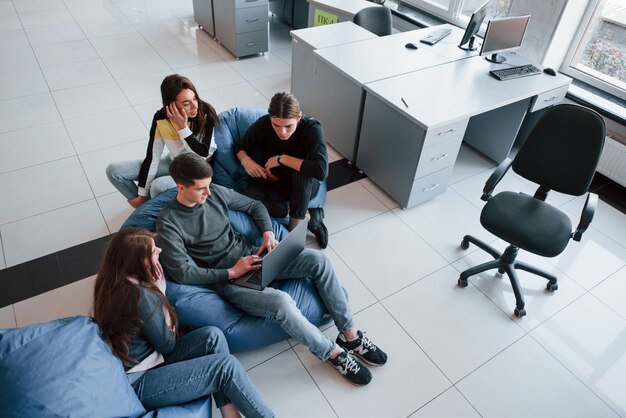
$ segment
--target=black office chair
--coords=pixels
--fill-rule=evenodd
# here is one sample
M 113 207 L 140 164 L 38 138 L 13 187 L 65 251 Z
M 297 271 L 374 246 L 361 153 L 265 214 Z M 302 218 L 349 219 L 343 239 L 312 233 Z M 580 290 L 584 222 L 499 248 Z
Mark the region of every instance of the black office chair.
M 579 106 L 565 104 L 548 109 L 532 130 L 514 158 L 503 161 L 486 182 L 481 199 L 487 201 L 481 213 L 480 221 L 485 229 L 511 244 L 501 253 L 485 243 L 469 235 L 463 237 L 461 248 L 468 249 L 470 242 L 487 252 L 495 259 L 463 271 L 458 280 L 459 287 L 467 287 L 469 277 L 487 270 L 497 268 L 499 274 L 508 274 L 516 299 L 515 317 L 526 315 L 524 299 L 516 272 L 517 268 L 548 279 L 546 289 L 551 292 L 558 289 L 557 278 L 553 275 L 516 259 L 519 248 L 546 257 L 555 257 L 563 251 L 571 238 L 578 242 L 592 220 L 598 200 L 597 194 L 588 193 L 578 227 L 572 233 L 572 225 L 568 216 L 545 201 L 550 189 L 578 197 L 588 192 L 605 141 L 605 125 L 603 120 L 596 112 Z M 534 196 L 507 191 L 501 192 L 492 197 L 492 192 L 510 167 L 519 175 L 539 185 Z
M 368 7 L 361 10 L 354 15 L 353 20 L 354 23 L 379 36 L 384 36 L 392 34 L 392 17 L 390 9 L 383 7 Z

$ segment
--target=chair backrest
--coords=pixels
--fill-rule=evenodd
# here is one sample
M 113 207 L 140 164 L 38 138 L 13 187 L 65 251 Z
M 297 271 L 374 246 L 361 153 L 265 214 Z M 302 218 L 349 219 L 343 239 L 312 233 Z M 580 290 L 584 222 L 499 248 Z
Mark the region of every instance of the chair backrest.
M 533 129 L 515 157 L 512 167 L 516 173 L 546 188 L 568 194 L 579 196 L 587 192 L 592 180 L 601 154 L 605 139 L 605 123 L 601 116 L 594 111 L 577 105 L 564 104 L 548 109 Z
M 392 17 L 390 9 L 383 7 L 377 7 L 368 7 L 363 9 L 353 16 L 353 21 L 354 23 L 379 36 L 383 36 L 390 35 L 392 31 Z

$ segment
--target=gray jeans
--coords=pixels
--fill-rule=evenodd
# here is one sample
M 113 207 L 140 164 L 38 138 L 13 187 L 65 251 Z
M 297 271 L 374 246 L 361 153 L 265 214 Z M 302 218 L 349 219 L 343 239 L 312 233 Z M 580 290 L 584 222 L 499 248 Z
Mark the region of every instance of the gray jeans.
M 139 173 L 143 160 L 132 160 L 130 161 L 116 162 L 108 165 L 106 169 L 106 173 L 109 180 L 118 191 L 127 199 L 132 199 L 138 196 L 138 187 L 136 183 L 139 178 Z M 150 186 L 150 192 L 148 198 L 152 198 L 169 189 L 175 187 L 175 183 L 169 174 L 169 166 L 171 162 L 171 157 L 169 154 L 160 159 L 156 175 Z
M 220 287 L 219 291 L 223 298 L 242 311 L 254 316 L 270 317 L 280 325 L 285 332 L 307 346 L 314 355 L 324 361 L 328 359 L 334 347 L 334 342 L 327 337 L 315 326 L 306 319 L 297 307 L 290 295 L 280 290 L 268 287 L 261 291 L 246 288 L 235 285 L 228 285 Z M 353 326 L 353 320 L 348 303 L 330 260 L 323 251 L 305 248 L 286 268 L 275 280 L 282 280 L 300 278 L 309 278 L 314 282 L 321 298 L 340 332 Z

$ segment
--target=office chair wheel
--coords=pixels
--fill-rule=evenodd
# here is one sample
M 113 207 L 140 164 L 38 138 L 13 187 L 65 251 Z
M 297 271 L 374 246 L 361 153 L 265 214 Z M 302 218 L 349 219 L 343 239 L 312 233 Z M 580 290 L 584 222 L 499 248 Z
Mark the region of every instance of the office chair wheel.
M 466 279 L 459 278 L 457 283 L 459 287 L 464 288 L 468 286 L 468 280 Z
M 465 240 L 462 240 L 461 245 L 460 243 L 460 247 L 464 250 L 467 250 L 469 247 L 469 242 Z
M 551 292 L 558 290 L 558 283 L 551 284 L 553 283 L 548 282 L 546 286 L 546 289 Z
M 526 315 L 526 310 L 522 308 L 521 310 L 517 308 L 515 308 L 514 311 L 514 315 L 518 318 L 520 318 Z

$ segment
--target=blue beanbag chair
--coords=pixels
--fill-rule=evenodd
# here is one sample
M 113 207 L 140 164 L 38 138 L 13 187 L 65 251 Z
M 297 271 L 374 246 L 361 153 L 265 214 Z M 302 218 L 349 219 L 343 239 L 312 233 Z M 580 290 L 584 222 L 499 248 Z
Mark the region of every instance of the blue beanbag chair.
M 0 416 L 5 417 L 156 417 L 211 417 L 211 397 L 206 397 L 187 404 L 162 408 L 144 415 L 146 411 L 137 397 L 127 378 L 120 360 L 114 356 L 109 346 L 101 337 L 101 329 L 91 317 L 78 316 L 18 328 L 0 329 Z
M 0 407 L 3 416 L 28 417 L 42 416 L 85 417 L 136 417 L 144 415 L 145 411 L 126 377 L 120 360 L 113 355 L 107 343 L 101 339 L 99 326 L 88 316 L 62 319 L 42 324 L 35 324 L 20 328 L 0 330 Z

